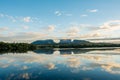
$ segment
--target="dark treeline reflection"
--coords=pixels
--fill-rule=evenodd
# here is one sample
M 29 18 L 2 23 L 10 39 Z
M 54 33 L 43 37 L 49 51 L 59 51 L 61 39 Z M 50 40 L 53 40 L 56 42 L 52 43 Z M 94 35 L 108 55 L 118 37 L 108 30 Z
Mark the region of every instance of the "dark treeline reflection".
M 44 54 L 45 53 L 45 54 L 54 54 L 56 51 L 59 51 L 60 54 L 73 54 L 74 53 L 74 54 L 86 53 L 91 51 L 99 50 L 99 51 L 113 50 L 118 48 L 79 48 L 79 49 L 61 49 L 60 47 L 59 49 L 38 49 L 38 50 L 35 50 L 33 52 L 38 54 Z M 119 49 L 119 48 L 118 49 Z
M 29 51 L 27 50 L 0 50 L 0 54 L 4 54 L 11 53 L 27 53 Z
M 40 49 L 36 50 L 33 50 L 34 53 L 41 54 L 53 54 L 57 51 L 59 51 L 60 54 L 69 54 L 76 53 L 74 54 L 86 53 L 90 51 L 93 51 L 93 49 L 61 49 L 57 50 L 51 49 Z M 1 52 L 0 50 L 0 54 L 11 53 L 26 53 L 30 50 L 2 50 Z
M 69 54 L 76 53 L 74 54 L 85 53 L 90 51 L 92 50 L 86 49 L 87 50 L 81 49 L 61 49 L 57 50 L 51 49 L 40 49 L 38 50 L 34 50 L 33 52 L 40 54 L 44 54 L 42 53 L 48 54 L 52 54 L 56 52 L 57 51 L 61 52 L 59 53 L 62 54 Z
M 87 48 L 73 49 L 63 49 L 59 48 L 57 49 L 44 49 L 30 50 L 0 50 L 0 54 L 11 53 L 28 53 L 28 51 L 31 51 L 37 54 L 53 54 L 57 51 L 61 54 L 74 54 L 72 53 L 76 54 L 85 53 L 92 51 L 99 50 L 99 51 L 112 50 L 117 49 L 115 48 L 104 48 L 106 49 L 102 48 L 88 48 L 87 50 Z

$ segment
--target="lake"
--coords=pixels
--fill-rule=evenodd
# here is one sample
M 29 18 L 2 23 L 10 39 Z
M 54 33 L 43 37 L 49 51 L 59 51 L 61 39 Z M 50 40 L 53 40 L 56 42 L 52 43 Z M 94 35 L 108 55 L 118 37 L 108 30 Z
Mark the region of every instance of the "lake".
M 27 53 L 1 53 L 0 56 L 0 80 L 120 80 L 120 49 L 118 48 L 112 49 L 96 49 L 92 48 L 94 49 L 44 49 L 32 51 L 28 51 Z

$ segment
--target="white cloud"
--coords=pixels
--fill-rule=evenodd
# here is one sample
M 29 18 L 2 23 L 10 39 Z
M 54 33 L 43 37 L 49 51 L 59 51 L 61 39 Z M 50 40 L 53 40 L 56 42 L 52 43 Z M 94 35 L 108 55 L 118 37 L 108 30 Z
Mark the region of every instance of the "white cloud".
M 56 26 L 54 25 L 49 25 L 47 29 L 47 30 L 51 32 L 54 31 Z
M 25 16 L 14 16 L 6 14 L 0 13 L 0 18 L 5 18 L 6 20 L 10 20 L 12 22 L 32 22 L 41 23 L 41 19 L 38 17 Z
M 105 23 L 101 26 L 100 25 L 100 29 L 108 30 L 111 31 L 120 30 L 120 20 L 112 20 L 114 21 L 109 21 Z
M 92 10 L 88 10 L 88 11 L 93 13 L 98 12 L 98 9 L 90 9 Z
M 95 26 L 88 24 L 71 24 L 72 26 L 66 30 L 65 28 L 63 31 L 59 30 L 60 32 L 59 33 L 61 34 L 61 38 L 63 38 L 68 37 L 73 39 L 78 38 L 76 39 L 81 38 L 83 39 L 88 38 L 86 39 L 93 38 L 104 38 L 115 37 L 116 36 L 115 31 L 117 31 L 117 36 L 119 36 L 120 34 L 119 30 L 120 32 L 120 20 L 111 20 L 113 21 L 109 21 L 104 23 L 100 26 L 101 25 Z M 51 26 L 48 31 L 53 31 L 54 30 L 54 26 L 51 30 Z
M 11 42 L 16 41 L 21 42 L 24 41 L 22 42 L 27 41 L 33 41 L 34 40 L 46 38 L 48 35 L 43 33 L 37 32 L 20 32 L 16 33 L 8 34 L 4 35 L 0 35 L 0 41 L 4 41 Z
M 110 21 L 103 23 L 104 24 L 98 27 L 93 27 L 95 26 L 91 27 L 93 26 L 90 27 L 89 25 L 85 27 L 90 30 L 88 31 L 90 32 L 85 32 L 87 33 L 79 36 L 82 38 L 100 38 L 111 37 L 112 35 L 112 37 L 116 35 L 115 33 L 116 31 L 120 31 L 120 20 L 114 20 Z M 117 33 L 118 37 L 120 34 L 120 33 Z M 84 25 L 83 24 L 83 26 L 84 26 Z
M 89 24 L 81 24 L 78 26 L 81 26 L 79 27 L 90 31 L 97 30 L 100 28 L 98 26 L 94 26 Z
M 78 36 L 81 38 L 95 38 L 104 37 L 106 36 L 98 32 L 94 33 L 96 32 L 90 32 L 92 33 L 88 33 L 83 35 Z
M 17 33 L 15 37 L 14 35 L 14 38 L 19 39 L 31 39 L 40 38 L 46 36 L 46 34 L 43 34 L 39 32 L 20 32 L 22 33 Z
M 77 26 L 73 26 L 72 28 L 71 26 L 67 32 L 68 36 L 77 36 L 80 30 Z
M 55 11 L 54 14 L 58 16 L 64 15 L 65 16 L 72 16 L 72 14 L 64 12 L 65 11 Z
M 58 16 L 61 16 L 62 14 L 63 13 L 59 11 L 55 11 L 54 14 Z
M 31 21 L 31 17 L 24 17 L 23 20 L 25 22 L 30 22 Z

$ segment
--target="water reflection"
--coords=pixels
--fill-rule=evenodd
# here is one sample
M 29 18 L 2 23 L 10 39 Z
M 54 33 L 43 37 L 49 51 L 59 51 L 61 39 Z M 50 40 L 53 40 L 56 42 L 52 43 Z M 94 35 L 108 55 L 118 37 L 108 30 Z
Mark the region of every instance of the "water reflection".
M 74 54 L 72 53 L 77 54 L 90 53 L 88 52 L 93 53 L 98 53 L 96 54 L 101 53 L 105 54 L 103 53 L 107 54 L 105 53 L 112 54 L 110 53 L 114 54 L 113 53 L 115 54 L 120 52 L 120 48 L 116 48 L 118 47 L 114 48 L 87 48 L 73 49 L 75 48 L 71 49 L 41 49 L 32 51 L 35 53 L 42 54 L 46 53 L 44 54 L 52 54 L 56 51 L 59 51 L 61 55 L 62 54 Z
M 81 52 L 80 48 L 79 50 L 75 49 L 68 50 L 64 49 L 65 50 L 42 50 L 31 52 L 32 51 L 23 54 L 21 53 L 12 53 L 4 54 L 0 55 L 0 80 L 25 80 L 29 79 L 34 80 L 119 80 L 120 78 L 120 54 L 119 49 L 109 50 L 91 50 L 87 51 L 87 50 Z M 88 52 L 85 52 L 86 51 Z

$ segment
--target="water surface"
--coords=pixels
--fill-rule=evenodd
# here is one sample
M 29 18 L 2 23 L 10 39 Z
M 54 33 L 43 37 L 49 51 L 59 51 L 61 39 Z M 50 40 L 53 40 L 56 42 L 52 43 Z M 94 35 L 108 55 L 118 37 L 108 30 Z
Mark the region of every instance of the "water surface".
M 5 53 L 0 55 L 0 80 L 120 80 L 120 49 L 99 50 L 87 49 L 61 49 L 59 50 L 40 50 L 30 51 L 26 53 Z

